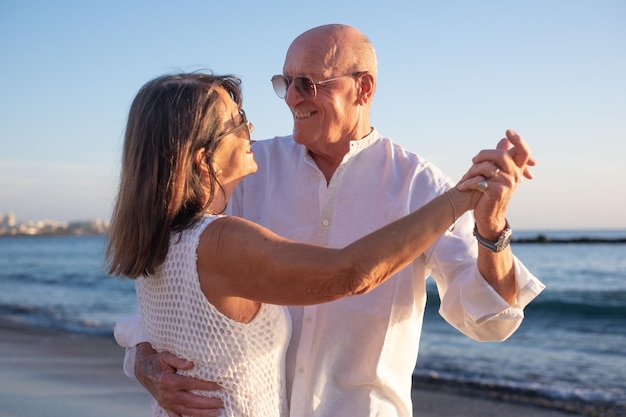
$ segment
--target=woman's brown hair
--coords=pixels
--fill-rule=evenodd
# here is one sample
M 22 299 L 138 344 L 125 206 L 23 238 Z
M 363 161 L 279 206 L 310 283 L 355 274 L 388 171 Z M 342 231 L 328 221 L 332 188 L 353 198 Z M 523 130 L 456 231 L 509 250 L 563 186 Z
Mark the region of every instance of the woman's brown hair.
M 219 76 L 201 73 L 187 73 L 162 76 L 148 82 L 141 88 L 133 101 L 129 112 L 123 148 L 120 185 L 112 217 L 106 254 L 109 274 L 134 278 L 152 273 L 163 262 L 167 254 L 171 231 L 181 231 L 189 227 L 203 212 L 213 199 L 218 190 L 223 191 L 214 171 L 211 159 L 219 143 L 218 138 L 223 108 L 218 91 L 224 89 L 240 108 L 242 99 L 239 78 L 232 76 Z M 209 195 L 207 196 L 201 183 L 199 172 L 194 162 L 194 154 L 203 147 L 206 151 L 210 180 Z

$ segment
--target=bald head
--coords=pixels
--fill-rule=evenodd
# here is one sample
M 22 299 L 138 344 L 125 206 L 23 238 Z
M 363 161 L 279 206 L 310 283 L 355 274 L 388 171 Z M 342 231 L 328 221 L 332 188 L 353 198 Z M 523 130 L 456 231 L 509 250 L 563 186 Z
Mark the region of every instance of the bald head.
M 303 33 L 293 41 L 287 52 L 284 68 L 285 74 L 314 75 L 325 78 L 359 71 L 369 71 L 375 78 L 377 73 L 377 66 L 375 50 L 367 37 L 357 29 L 350 26 L 339 24 L 331 24 L 313 28 Z
M 370 41 L 358 29 L 345 25 L 334 24 L 316 27 L 305 32 L 293 41 L 287 52 L 283 69 L 283 74 L 293 81 L 297 77 L 305 77 L 314 82 L 312 86 L 304 89 L 295 83 L 288 86 L 285 101 L 294 115 L 294 124 L 293 137 L 295 142 L 305 146 L 328 180 L 349 149 L 351 141 L 365 138 L 372 130 L 369 113 L 375 90 L 377 69 L 374 49 Z M 307 93 L 308 88 L 312 89 L 314 94 Z

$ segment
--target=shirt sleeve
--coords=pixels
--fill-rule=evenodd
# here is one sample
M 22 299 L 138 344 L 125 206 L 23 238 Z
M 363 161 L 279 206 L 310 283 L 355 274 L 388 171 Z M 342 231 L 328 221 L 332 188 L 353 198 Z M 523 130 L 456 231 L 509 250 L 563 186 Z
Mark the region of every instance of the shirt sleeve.
M 474 238 L 471 234 L 473 220 L 470 215 L 464 215 L 462 220 L 458 223 L 454 233 L 446 233 L 437 241 L 430 258 L 429 263 L 432 268 L 431 274 L 436 282 L 441 302 L 439 313 L 445 320 L 467 336 L 478 341 L 502 341 L 511 336 L 520 325 L 524 317 L 524 308 L 541 293 L 545 286 L 522 263 L 518 258 L 514 256 L 515 277 L 518 294 L 516 305 L 510 305 L 492 288 L 479 272 L 477 265 L 477 248 Z
M 135 378 L 134 371 L 134 367 L 136 347 L 139 343 L 148 342 L 148 339 L 144 331 L 141 317 L 138 313 L 137 315 L 125 317 L 117 321 L 114 328 L 114 337 L 117 343 L 122 347 L 126 348 L 126 351 L 123 364 L 124 373 L 131 378 Z

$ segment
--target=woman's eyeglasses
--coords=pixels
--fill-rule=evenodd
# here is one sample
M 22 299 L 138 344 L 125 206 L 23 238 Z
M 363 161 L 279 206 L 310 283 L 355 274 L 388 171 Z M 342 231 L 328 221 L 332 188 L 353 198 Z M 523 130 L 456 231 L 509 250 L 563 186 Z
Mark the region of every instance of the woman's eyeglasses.
M 238 111 L 242 118 L 242 122 L 236 126 L 218 135 L 214 140 L 218 140 L 224 137 L 229 134 L 230 134 L 244 126 L 246 126 L 246 127 L 248 131 L 248 138 L 250 138 L 250 135 L 253 129 L 253 124 L 249 121 L 247 120 L 245 112 L 242 108 Z
M 274 75 L 271 80 L 274 90 L 278 97 L 282 99 L 286 98 L 287 93 L 289 86 L 293 83 L 295 87 L 304 98 L 315 99 L 317 94 L 317 87 L 336 80 L 347 77 L 354 77 L 362 74 L 365 72 L 352 72 L 354 73 L 319 81 L 313 81 L 310 77 L 298 76 L 294 77 L 283 75 Z

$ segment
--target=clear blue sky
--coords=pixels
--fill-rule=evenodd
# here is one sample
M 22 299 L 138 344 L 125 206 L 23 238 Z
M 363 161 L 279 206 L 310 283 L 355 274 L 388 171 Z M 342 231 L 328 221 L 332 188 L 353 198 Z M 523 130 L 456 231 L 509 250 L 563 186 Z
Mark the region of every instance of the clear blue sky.
M 1 1 L 0 5 L 0 213 L 15 212 L 19 221 L 51 219 L 56 220 L 108 219 L 117 185 L 121 144 L 128 105 L 141 85 L 159 74 L 208 68 L 217 73 L 237 73 L 243 80 L 245 110 L 255 125 L 255 140 L 291 133 L 290 115 L 284 103 L 275 96 L 268 79 L 282 69 L 284 54 L 293 38 L 308 28 L 327 23 L 347 23 L 360 29 L 374 42 L 379 58 L 378 90 L 374 101 L 372 123 L 382 133 L 427 158 L 458 180 L 478 150 L 493 147 L 508 127 L 515 129 L 528 141 L 539 164 L 535 169 L 536 180 L 522 182 L 509 209 L 509 220 L 517 229 L 626 228 L 626 36 L 626 3 L 620 0 L 440 1 L 318 1 L 310 3 L 246 1 Z

